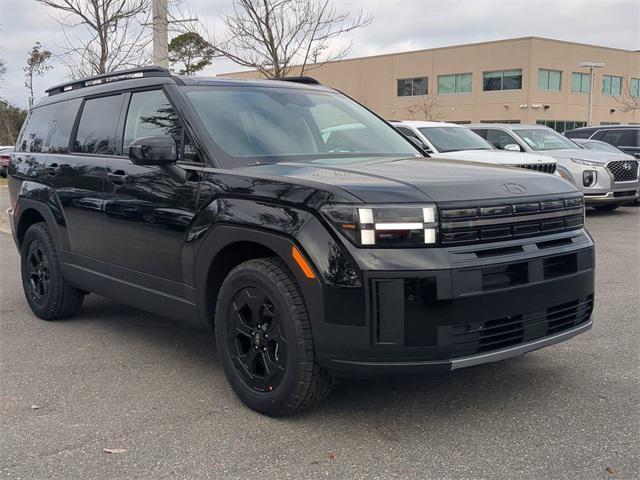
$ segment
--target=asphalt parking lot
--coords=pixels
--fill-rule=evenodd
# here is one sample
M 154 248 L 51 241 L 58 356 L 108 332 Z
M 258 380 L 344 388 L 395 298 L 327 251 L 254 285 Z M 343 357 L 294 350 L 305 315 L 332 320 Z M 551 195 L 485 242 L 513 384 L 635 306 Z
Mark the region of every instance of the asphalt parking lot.
M 72 320 L 48 323 L 36 319 L 26 306 L 19 280 L 19 259 L 10 236 L 0 230 L 0 477 L 31 479 L 58 478 L 240 478 L 288 478 L 553 479 L 632 479 L 640 476 L 640 208 L 629 207 L 607 214 L 588 212 L 587 225 L 597 244 L 597 288 L 594 330 L 571 341 L 501 363 L 466 369 L 449 374 L 389 382 L 341 382 L 330 397 L 317 409 L 286 419 L 268 419 L 243 407 L 227 385 L 210 335 L 93 295 L 89 296 L 80 315 Z M 0 185 L 0 208 L 6 209 L 7 189 Z

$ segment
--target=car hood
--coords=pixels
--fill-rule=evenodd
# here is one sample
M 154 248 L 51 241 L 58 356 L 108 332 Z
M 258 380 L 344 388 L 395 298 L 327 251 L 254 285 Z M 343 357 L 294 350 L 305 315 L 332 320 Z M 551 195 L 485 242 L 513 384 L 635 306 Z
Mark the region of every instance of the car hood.
M 495 150 L 469 150 L 463 151 L 439 153 L 430 155 L 433 158 L 448 158 L 475 162 L 488 163 L 497 165 L 514 166 L 548 163 L 555 163 L 555 161 L 547 156 L 530 153 L 525 153 Z
M 248 168 L 245 173 L 291 178 L 317 183 L 327 184 L 328 188 L 338 187 L 365 202 L 410 202 L 433 201 L 437 202 L 496 199 L 575 192 L 575 187 L 558 177 L 522 169 L 509 169 L 491 165 L 480 166 L 473 163 L 451 159 L 421 158 L 381 159 L 380 158 L 340 165 L 319 161 L 311 163 L 280 163 Z
M 584 149 L 556 149 L 554 150 L 546 150 L 539 153 L 557 158 L 570 158 L 586 160 L 597 162 L 603 164 L 603 165 L 610 161 L 628 160 L 629 156 L 623 153 L 608 152 Z

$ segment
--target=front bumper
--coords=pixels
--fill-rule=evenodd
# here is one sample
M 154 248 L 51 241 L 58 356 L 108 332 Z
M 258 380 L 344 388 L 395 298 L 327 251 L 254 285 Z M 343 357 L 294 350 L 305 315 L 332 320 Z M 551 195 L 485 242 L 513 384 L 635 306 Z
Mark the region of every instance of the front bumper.
M 325 293 L 325 321 L 321 328 L 313 327 L 319 363 L 338 377 L 381 377 L 449 370 L 498 361 L 561 342 L 590 329 L 594 298 L 594 250 L 592 241 L 583 229 L 545 237 L 494 244 L 431 250 L 425 263 L 412 262 L 421 269 L 398 271 L 396 261 L 393 270 L 368 270 L 363 272 L 362 287 L 340 297 Z M 428 262 L 434 269 L 425 269 Z

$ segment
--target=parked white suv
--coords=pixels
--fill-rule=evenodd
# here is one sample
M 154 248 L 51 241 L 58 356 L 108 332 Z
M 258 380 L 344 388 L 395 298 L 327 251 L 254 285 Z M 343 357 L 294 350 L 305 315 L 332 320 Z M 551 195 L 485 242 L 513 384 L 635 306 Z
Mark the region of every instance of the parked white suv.
M 591 150 L 583 148 L 551 128 L 540 125 L 510 124 L 473 124 L 467 126 L 497 148 L 523 152 L 531 152 L 546 155 L 557 160 L 559 173 L 583 192 L 586 204 L 600 210 L 613 210 L 620 204 L 632 202 L 639 198 L 638 161 L 626 154 Z
M 391 121 L 390 123 L 406 136 L 410 138 L 432 157 L 437 158 L 448 158 L 495 165 L 525 168 L 546 173 L 556 173 L 556 161 L 546 156 L 533 154 L 523 155 L 518 153 L 501 151 L 496 149 L 478 135 L 461 125 L 442 122 L 405 120 L 407 121 Z

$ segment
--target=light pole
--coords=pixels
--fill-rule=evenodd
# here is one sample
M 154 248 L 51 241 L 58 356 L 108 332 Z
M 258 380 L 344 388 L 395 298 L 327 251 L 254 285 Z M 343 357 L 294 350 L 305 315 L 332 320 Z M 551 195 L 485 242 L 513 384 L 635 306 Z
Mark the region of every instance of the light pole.
M 153 50 L 153 64 L 167 68 L 169 68 L 168 53 L 168 30 L 167 7 L 167 0 L 153 0 L 152 6 Z
M 606 63 L 586 62 L 580 62 L 578 67 L 589 68 L 590 80 L 589 94 L 588 103 L 588 115 L 587 126 L 591 126 L 592 122 L 593 99 L 594 77 L 594 68 L 604 68 Z

